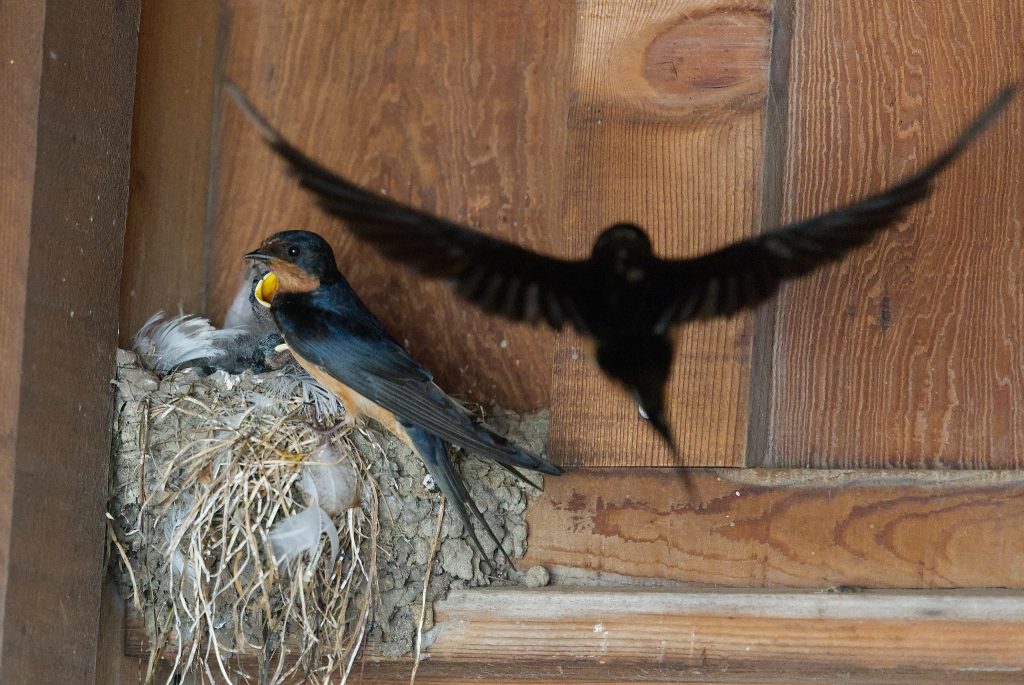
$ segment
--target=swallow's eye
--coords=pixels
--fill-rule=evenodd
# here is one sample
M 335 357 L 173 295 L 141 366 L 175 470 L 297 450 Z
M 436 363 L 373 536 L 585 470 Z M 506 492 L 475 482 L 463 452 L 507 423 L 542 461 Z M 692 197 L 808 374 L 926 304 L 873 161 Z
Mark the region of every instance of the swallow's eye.
M 289 246 L 287 251 L 289 256 L 294 258 L 299 256 L 300 252 L 300 247 L 294 246 Z

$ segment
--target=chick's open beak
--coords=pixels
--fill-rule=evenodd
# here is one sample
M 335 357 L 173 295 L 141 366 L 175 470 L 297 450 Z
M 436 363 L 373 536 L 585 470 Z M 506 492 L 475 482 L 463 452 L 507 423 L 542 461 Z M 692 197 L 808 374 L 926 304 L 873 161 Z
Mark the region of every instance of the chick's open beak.
M 254 294 L 256 301 L 263 306 L 269 308 L 278 289 L 278 279 L 275 273 L 271 271 L 264 275 L 257 283 L 255 287 Z

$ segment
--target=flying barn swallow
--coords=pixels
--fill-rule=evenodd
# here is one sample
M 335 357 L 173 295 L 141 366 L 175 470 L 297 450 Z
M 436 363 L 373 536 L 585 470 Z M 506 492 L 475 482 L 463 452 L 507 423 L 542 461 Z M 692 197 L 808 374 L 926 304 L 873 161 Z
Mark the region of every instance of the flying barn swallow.
M 697 320 L 731 316 L 742 310 L 755 307 L 773 295 L 783 281 L 801 277 L 869 242 L 877 233 L 898 223 L 910 207 L 929 196 L 935 176 L 949 165 L 969 143 L 995 120 L 1016 93 L 1016 85 L 1004 89 L 944 152 L 920 170 L 887 189 L 846 206 L 772 230 L 689 259 L 664 259 L 655 255 L 644 229 L 628 222 L 612 225 L 599 235 L 588 258 L 571 260 L 540 254 L 373 193 L 328 170 L 297 149 L 271 127 L 234 86 L 227 89 L 276 153 L 286 160 L 301 186 L 314 193 L 323 209 L 345 221 L 350 230 L 390 258 L 414 268 L 425 276 L 449 279 L 456 293 L 488 312 L 533 323 L 542 320 L 557 330 L 568 324 L 596 341 L 596 361 L 607 375 L 624 385 L 638 401 L 641 412 L 675 450 L 664 412 L 666 382 L 675 354 L 669 335 L 674 326 Z
M 464 410 L 432 381 L 432 375 L 389 335 L 380 321 L 372 314 L 338 270 L 332 249 L 319 235 L 306 231 L 285 231 L 271 236 L 245 258 L 264 262 L 272 272 L 257 285 L 256 297 L 269 305 L 271 313 L 292 355 L 314 378 L 340 398 L 353 418 L 372 418 L 411 447 L 420 458 L 465 525 L 482 556 L 486 555 L 470 521 L 471 512 L 504 556 L 509 557 L 480 512 L 446 454 L 445 440 L 494 461 L 525 481 L 519 468 L 555 475 L 562 473 L 558 467 L 520 448 L 481 425 L 474 424 Z

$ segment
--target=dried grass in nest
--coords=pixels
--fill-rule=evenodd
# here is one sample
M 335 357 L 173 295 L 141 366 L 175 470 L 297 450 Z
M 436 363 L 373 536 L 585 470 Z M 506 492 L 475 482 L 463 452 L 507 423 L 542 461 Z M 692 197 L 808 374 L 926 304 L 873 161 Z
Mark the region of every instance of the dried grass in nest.
M 280 683 L 301 673 L 307 682 L 343 682 L 367 638 L 378 654 L 397 655 L 430 644 L 431 602 L 453 587 L 508 582 L 489 575 L 462 535 L 462 523 L 450 517 L 435 528 L 441 499 L 424 489 L 422 465 L 401 444 L 373 430 L 349 427 L 330 404 L 311 402 L 310 394 L 280 374 L 231 376 L 221 373 L 202 379 L 188 371 L 159 380 L 140 367 L 131 353 L 120 353 L 117 385 L 119 406 L 109 523 L 124 592 L 144 614 L 151 645 L 150 674 L 159 659 L 172 664 L 174 674 L 199 673 L 206 681 Z M 311 461 L 323 460 L 325 444 L 331 460 L 355 475 L 358 505 L 330 510 L 328 532 L 316 535 L 309 550 L 285 559 L 271 538 L 283 521 L 320 505 L 310 481 Z M 521 555 L 525 547 L 525 491 L 500 469 L 474 459 L 462 467 L 474 496 L 509 552 Z M 439 556 L 428 585 L 423 582 L 434 548 Z
M 200 671 L 210 681 L 236 682 L 240 678 L 259 678 L 259 682 L 280 683 L 301 669 L 309 680 L 327 681 L 334 675 L 347 673 L 360 646 L 372 605 L 377 562 L 378 492 L 367 464 L 348 438 L 349 430 L 340 424 L 325 432 L 314 427 L 301 397 L 258 402 L 250 392 L 174 394 L 146 407 L 140 423 L 139 446 L 151 446 L 153 425 L 174 425 L 171 435 L 181 436 L 181 445 L 160 445 L 164 459 L 144 458 L 138 461 L 138 514 L 133 530 L 126 531 L 125 539 L 160 540 L 161 546 L 140 545 L 136 596 L 153 640 L 150 672 L 164 651 L 173 651 L 174 672 Z M 267 533 L 282 521 L 316 505 L 302 481 L 311 457 L 326 444 L 333 448 L 326 453 L 355 469 L 363 505 L 331 513 L 339 547 L 334 565 L 331 536 L 317 535 L 314 551 L 281 560 Z M 243 672 L 236 656 L 259 654 L 257 674 Z

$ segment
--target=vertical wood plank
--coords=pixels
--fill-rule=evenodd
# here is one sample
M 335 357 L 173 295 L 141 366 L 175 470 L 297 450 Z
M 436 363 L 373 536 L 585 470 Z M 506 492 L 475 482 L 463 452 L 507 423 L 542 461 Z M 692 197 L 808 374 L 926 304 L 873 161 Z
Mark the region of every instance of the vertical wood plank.
M 141 685 L 144 680 L 149 659 L 144 656 L 126 654 L 126 623 L 127 619 L 126 604 L 118 594 L 117 589 L 109 579 L 103 586 L 99 635 L 100 640 L 96 657 L 97 663 L 96 682 L 105 685 Z M 154 682 L 165 682 L 169 674 L 161 673 Z
M 120 331 L 123 345 L 155 311 L 198 313 L 204 309 L 206 229 L 218 29 L 219 2 L 184 3 L 144 0 L 141 9 L 137 88 L 134 112 L 131 177 L 120 311 Z
M 585 254 L 602 228 L 621 220 L 647 226 L 659 254 L 684 256 L 708 250 L 753 233 L 760 213 L 763 109 L 767 89 L 771 22 L 767 0 L 745 0 L 724 5 L 710 0 L 666 0 L 638 5 L 597 0 L 579 2 L 569 125 L 569 188 L 567 198 L 567 248 L 574 254 Z M 683 328 L 676 346 L 677 361 L 668 390 L 669 417 L 686 465 L 739 465 L 744 462 L 753 317 L 744 314 L 732 320 Z M 638 415 L 636 404 L 602 375 L 574 335 L 559 340 L 555 358 L 553 429 L 548 449 L 566 464 L 599 466 L 674 465 L 675 459 Z
M 1020 275 L 1024 268 L 1024 150 L 1018 134 L 1024 124 L 1024 109 L 1018 104 L 940 180 L 933 198 L 909 214 L 907 224 L 841 264 L 782 290 L 774 351 L 775 384 L 767 462 L 773 466 L 1019 468 L 1024 444 L 1024 295 Z M 791 146 L 785 188 L 784 217 L 795 219 L 842 204 L 894 182 L 939 151 L 999 88 L 1022 74 L 1024 60 L 1024 4 L 997 0 L 953 0 L 936 4 L 895 0 L 870 3 L 848 0 L 826 3 L 798 0 L 794 35 L 789 125 Z
M 39 108 L 32 118 L 29 108 L 15 108 L 17 125 L 3 131 L 21 165 L 15 180 L 17 222 L 4 225 L 6 240 L 26 251 L 23 317 L 3 332 L 23 341 L 19 372 L 4 378 L 3 386 L 18 394 L 11 489 L 3 492 L 5 508 L 11 512 L 0 662 L 0 683 L 94 683 L 98 638 L 111 402 L 110 390 L 117 333 L 117 305 L 128 188 L 129 145 L 137 47 L 138 2 L 86 0 L 72 5 L 52 2 L 41 8 L 14 3 L 13 12 L 24 11 L 12 25 L 26 30 L 13 39 L 28 42 L 13 53 L 40 64 L 35 91 Z M 17 138 L 34 130 L 34 160 L 24 157 L 32 138 Z M 25 85 L 20 95 L 31 98 L 33 87 Z M 23 212 L 26 199 L 31 213 Z
M 285 133 L 329 166 L 394 197 L 540 250 L 558 251 L 565 157 L 565 125 L 574 10 L 572 4 L 532 0 L 499 3 L 459 2 L 440 3 L 288 0 L 280 3 L 229 2 L 230 36 L 224 69 Z M 552 334 L 483 315 L 453 297 L 444 284 L 428 282 L 381 258 L 316 209 L 308 195 L 296 187 L 234 107 L 225 107 L 222 125 L 210 276 L 212 313 L 222 314 L 239 281 L 242 255 L 276 230 L 300 227 L 322 232 L 335 248 L 341 270 L 397 339 L 434 372 L 444 389 L 522 409 L 549 404 Z
M 0 224 L 5 229 L 0 231 L 0 330 L 4 331 L 4 354 L 0 355 L 0 618 L 4 613 L 10 557 L 9 550 L 11 530 L 18 412 L 20 396 L 29 236 L 32 207 L 32 190 L 36 161 L 36 129 L 42 61 L 42 36 L 45 12 L 43 4 L 29 0 L 18 0 L 0 4 L 0 50 L 0 119 L 5 123 L 0 132 Z M 4 638 L 4 622 L 0 620 L 0 645 Z

